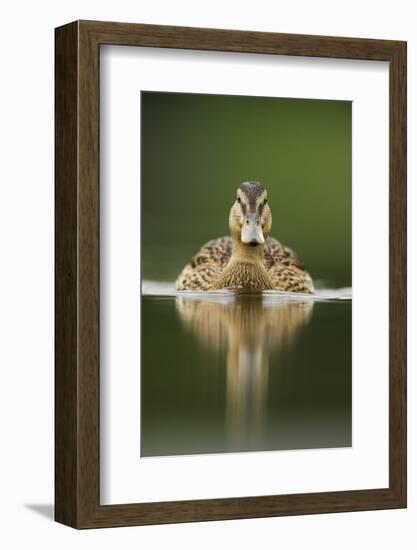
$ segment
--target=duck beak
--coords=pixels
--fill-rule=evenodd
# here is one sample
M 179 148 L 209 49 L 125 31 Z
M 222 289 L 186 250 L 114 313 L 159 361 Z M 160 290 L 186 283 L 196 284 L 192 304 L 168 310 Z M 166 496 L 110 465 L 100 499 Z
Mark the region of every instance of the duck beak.
M 259 217 L 256 213 L 248 213 L 245 218 L 241 232 L 241 242 L 245 244 L 249 244 L 253 246 L 266 243 L 263 234 Z

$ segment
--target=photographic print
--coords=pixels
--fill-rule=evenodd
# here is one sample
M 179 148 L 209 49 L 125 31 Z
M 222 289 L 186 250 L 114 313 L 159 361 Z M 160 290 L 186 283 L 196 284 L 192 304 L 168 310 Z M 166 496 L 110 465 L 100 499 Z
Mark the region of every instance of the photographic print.
M 339 101 L 153 92 L 141 92 L 141 237 L 142 285 L 141 344 L 141 457 L 196 454 L 351 447 L 352 380 L 351 375 L 351 101 Z
M 55 149 L 55 520 L 78 529 L 404 508 L 407 504 L 406 441 L 406 90 L 407 44 L 399 41 L 89 21 L 76 21 L 55 29 L 56 116 Z

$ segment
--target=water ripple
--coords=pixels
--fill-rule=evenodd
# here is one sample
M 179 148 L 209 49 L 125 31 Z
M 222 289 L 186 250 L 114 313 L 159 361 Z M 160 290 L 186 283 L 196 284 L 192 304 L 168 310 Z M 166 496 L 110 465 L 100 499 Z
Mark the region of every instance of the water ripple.
M 186 296 L 192 298 L 210 300 L 222 302 L 227 302 L 234 299 L 237 294 L 244 295 L 259 294 L 259 291 L 252 291 L 245 289 L 225 289 L 213 291 L 203 291 L 199 292 L 191 291 L 175 291 L 175 282 L 165 282 L 144 280 L 142 283 L 142 295 L 149 296 Z M 317 289 L 315 294 L 294 293 L 281 291 L 262 291 L 265 302 L 288 301 L 311 300 L 316 301 L 339 300 L 352 300 L 352 289 L 348 288 L 330 289 L 325 288 L 321 289 Z

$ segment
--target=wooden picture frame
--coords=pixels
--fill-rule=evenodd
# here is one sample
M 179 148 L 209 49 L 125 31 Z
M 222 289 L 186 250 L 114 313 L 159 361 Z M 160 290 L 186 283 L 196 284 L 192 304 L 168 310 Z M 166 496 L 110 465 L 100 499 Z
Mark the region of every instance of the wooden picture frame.
M 56 266 L 55 469 L 55 521 L 77 528 L 92 528 L 167 523 L 401 508 L 406 507 L 406 42 L 393 41 L 162 26 L 88 21 L 77 21 L 56 29 L 56 146 Z M 100 505 L 99 490 L 100 484 L 99 451 L 100 439 L 99 268 L 99 66 L 100 46 L 106 44 L 299 56 L 389 61 L 390 97 L 390 172 L 389 335 L 389 488 L 316 493 L 115 505 Z

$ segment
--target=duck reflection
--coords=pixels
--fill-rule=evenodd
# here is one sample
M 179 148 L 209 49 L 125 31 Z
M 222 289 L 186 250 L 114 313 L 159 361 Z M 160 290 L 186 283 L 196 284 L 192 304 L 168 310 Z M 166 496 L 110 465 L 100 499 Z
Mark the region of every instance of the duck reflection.
M 263 439 L 268 389 L 269 356 L 272 352 L 277 353 L 296 344 L 297 337 L 312 317 L 314 304 L 312 300 L 288 299 L 282 296 L 274 297 L 260 293 L 238 293 L 232 294 L 195 296 L 181 296 L 176 298 L 177 311 L 183 323 L 196 337 L 202 345 L 211 350 L 218 350 L 226 353 L 226 427 L 230 450 L 257 448 Z

